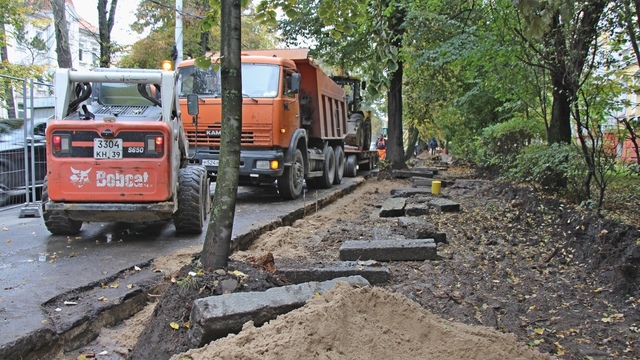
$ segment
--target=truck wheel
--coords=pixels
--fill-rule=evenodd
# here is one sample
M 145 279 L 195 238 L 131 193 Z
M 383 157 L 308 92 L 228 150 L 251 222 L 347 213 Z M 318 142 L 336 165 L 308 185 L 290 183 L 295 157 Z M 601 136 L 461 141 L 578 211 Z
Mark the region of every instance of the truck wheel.
M 340 184 L 342 180 L 344 175 L 345 163 L 345 153 L 340 145 L 336 146 L 334 151 L 335 163 L 335 175 L 334 179 L 333 184 L 336 185 Z
M 324 159 L 322 167 L 323 169 L 321 177 L 317 179 L 319 187 L 324 188 L 330 188 L 334 182 L 336 171 L 336 163 L 334 151 L 332 147 L 327 146 L 324 151 Z
M 346 159 L 344 166 L 344 175 L 348 177 L 355 177 L 357 174 L 357 160 L 356 155 L 348 155 Z
M 207 187 L 206 172 L 199 167 L 189 166 L 179 170 L 178 201 L 178 208 L 173 219 L 176 232 L 182 234 L 201 234 L 207 214 L 210 194 Z
M 369 170 L 373 170 L 376 164 L 374 156 L 370 156 L 367 163 L 361 164 L 359 169 L 367 171 Z
M 280 195 L 283 199 L 292 200 L 301 196 L 303 190 L 304 170 L 304 161 L 302 153 L 299 149 L 296 149 L 294 153 L 292 166 L 288 167 L 285 167 L 282 177 L 278 178 L 277 185 Z
M 41 205 L 42 207 L 42 213 L 45 225 L 50 232 L 55 235 L 75 235 L 79 233 L 83 223 L 82 221 L 74 220 L 70 219 L 66 213 L 62 211 L 45 211 L 45 204 L 49 201 L 48 194 L 48 187 L 46 177 L 42 189 Z

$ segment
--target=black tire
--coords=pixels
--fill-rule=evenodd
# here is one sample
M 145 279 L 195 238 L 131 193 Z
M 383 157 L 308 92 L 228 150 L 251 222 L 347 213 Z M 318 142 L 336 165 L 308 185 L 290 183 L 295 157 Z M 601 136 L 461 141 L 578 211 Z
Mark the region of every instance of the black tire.
M 362 122 L 363 134 L 363 150 L 365 151 L 372 150 L 370 149 L 371 137 L 372 137 L 371 130 L 371 123 L 370 119 L 366 119 Z
M 348 177 L 356 177 L 357 173 L 357 160 L 356 155 L 348 155 L 346 159 L 344 166 L 344 175 Z
M 327 189 L 332 186 L 335 178 L 336 168 L 336 164 L 334 151 L 332 147 L 326 146 L 324 150 L 324 159 L 322 167 L 322 176 L 317 179 L 317 183 L 318 187 Z
M 302 153 L 299 149 L 296 149 L 293 156 L 293 164 L 289 167 L 285 167 L 282 177 L 278 178 L 277 185 L 280 195 L 284 199 L 291 200 L 299 198 L 302 194 L 304 177 L 304 161 Z
M 83 223 L 82 221 L 70 219 L 66 213 L 62 211 L 45 211 L 45 204 L 49 201 L 48 194 L 48 186 L 46 178 L 45 178 L 42 190 L 42 196 L 41 201 L 43 219 L 48 231 L 55 235 L 75 235 L 79 233 Z
M 335 174 L 333 184 L 336 185 L 340 184 L 344 176 L 345 162 L 345 156 L 344 151 L 341 146 L 337 145 L 334 150 L 335 163 Z
M 206 172 L 201 166 L 189 166 L 179 170 L 178 203 L 178 208 L 173 219 L 176 232 L 180 234 L 201 234 L 208 210 L 210 194 L 207 185 Z
M 361 170 L 368 171 L 373 169 L 374 163 L 373 157 L 369 157 L 368 162 L 366 163 L 361 164 L 360 167 Z

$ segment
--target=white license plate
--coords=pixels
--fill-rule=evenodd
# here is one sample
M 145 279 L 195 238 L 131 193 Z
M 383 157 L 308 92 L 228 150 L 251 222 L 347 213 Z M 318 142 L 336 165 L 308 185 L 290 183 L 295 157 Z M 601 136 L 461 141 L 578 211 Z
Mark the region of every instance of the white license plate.
M 207 166 L 213 166 L 217 167 L 219 164 L 219 160 L 215 159 L 203 159 L 202 161 L 202 165 Z
M 94 147 L 93 147 L 95 159 L 122 159 L 123 155 L 123 143 L 122 139 L 105 139 L 95 138 L 94 141 Z

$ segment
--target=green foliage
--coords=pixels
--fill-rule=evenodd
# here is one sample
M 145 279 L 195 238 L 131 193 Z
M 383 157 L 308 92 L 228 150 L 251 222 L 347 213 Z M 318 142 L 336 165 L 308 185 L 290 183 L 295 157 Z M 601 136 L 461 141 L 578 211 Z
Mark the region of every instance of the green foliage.
M 477 143 L 479 157 L 478 161 L 490 166 L 496 166 L 502 169 L 507 169 L 524 148 L 534 143 L 540 143 L 544 138 L 546 131 L 544 125 L 540 121 L 528 120 L 520 117 L 516 117 L 504 122 L 492 125 L 483 129 L 482 134 Z
M 579 148 L 574 145 L 557 144 L 549 145 L 540 144 L 527 147 L 516 157 L 512 167 L 506 173 L 506 177 L 512 180 L 531 183 L 544 190 L 555 191 L 559 190 L 570 199 L 578 203 L 585 199 L 585 192 L 583 186 L 588 170 L 584 162 Z M 565 187 L 560 190 L 557 186 L 561 181 Z
M 148 36 L 134 44 L 130 53 L 121 60 L 118 66 L 133 68 L 159 68 L 163 60 L 169 59 L 174 42 L 175 14 L 172 1 L 163 0 L 151 2 L 141 2 L 137 11 L 138 21 L 132 25 L 133 29 L 141 33 L 147 29 L 151 30 Z M 192 0 L 185 0 L 183 6 L 183 48 L 184 58 L 202 58 L 204 62 L 211 61 L 205 57 L 206 51 L 217 52 L 220 48 L 220 1 L 204 2 Z M 277 43 L 278 39 L 273 33 L 273 28 L 262 23 L 258 20 L 259 16 L 255 9 L 247 0 L 243 0 L 244 12 L 242 18 L 242 49 L 274 48 Z

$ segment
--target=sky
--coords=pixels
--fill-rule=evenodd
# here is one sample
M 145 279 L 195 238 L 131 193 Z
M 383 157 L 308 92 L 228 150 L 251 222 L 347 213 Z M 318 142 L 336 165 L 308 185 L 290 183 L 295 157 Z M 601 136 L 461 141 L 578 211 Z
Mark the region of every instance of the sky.
M 130 29 L 130 24 L 136 21 L 135 13 L 137 6 L 141 0 L 118 0 L 116 10 L 116 20 L 111 35 L 111 40 L 123 45 L 129 45 L 140 39 L 140 35 Z M 74 0 L 73 3 L 76 10 L 82 18 L 98 28 L 98 19 L 97 0 Z

